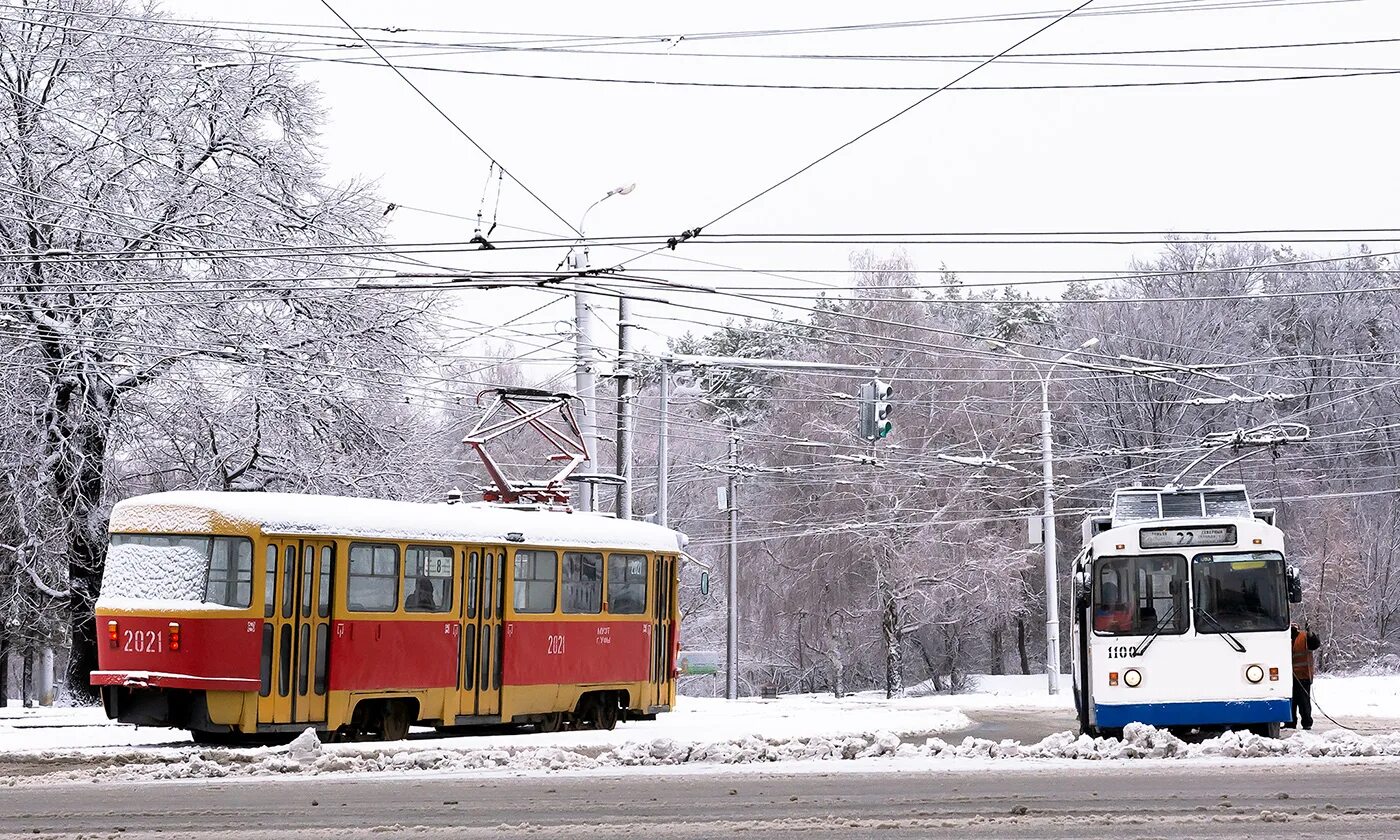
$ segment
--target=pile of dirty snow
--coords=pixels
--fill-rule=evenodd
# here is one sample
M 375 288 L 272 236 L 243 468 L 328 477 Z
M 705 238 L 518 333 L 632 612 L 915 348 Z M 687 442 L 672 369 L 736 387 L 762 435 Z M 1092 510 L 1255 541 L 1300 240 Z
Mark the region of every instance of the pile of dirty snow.
M 1064 760 L 1081 761 L 1249 759 L 1270 758 L 1324 759 L 1374 757 L 1400 758 L 1400 733 L 1367 735 L 1336 730 L 1323 734 L 1299 733 L 1285 739 L 1269 739 L 1246 733 L 1229 733 L 1198 743 L 1187 743 L 1166 731 L 1131 723 L 1120 740 L 1058 733 L 1033 744 L 968 738 L 954 745 L 935 737 L 913 742 L 888 731 L 859 735 L 782 738 L 747 737 L 686 742 L 668 738 L 626 743 L 604 750 L 519 744 L 512 746 L 427 746 L 412 742 L 378 745 L 324 745 L 310 729 L 286 747 L 254 750 L 212 749 L 180 750 L 163 749 L 104 755 L 98 765 L 9 780 L 13 785 L 57 778 L 114 780 L 211 778 L 281 775 L 300 776 L 374 772 L 427 771 L 445 773 L 491 771 L 540 772 L 662 766 L 726 767 L 784 762 L 839 762 L 901 758 L 931 768 L 950 760 Z M 29 755 L 35 769 L 63 761 L 60 754 Z

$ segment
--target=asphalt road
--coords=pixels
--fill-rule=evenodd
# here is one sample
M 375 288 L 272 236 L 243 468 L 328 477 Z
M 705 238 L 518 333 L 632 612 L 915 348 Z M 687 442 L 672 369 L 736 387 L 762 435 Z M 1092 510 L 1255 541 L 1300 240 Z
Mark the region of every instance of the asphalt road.
M 843 772 L 704 774 L 647 771 L 627 774 L 504 778 L 402 776 L 185 782 L 73 783 L 0 789 L 0 836 L 120 838 L 420 837 L 424 838 L 607 837 L 703 838 L 750 834 L 828 838 L 1061 838 L 1078 837 L 1161 838 L 1346 837 L 1350 840 L 1400 837 L 1400 764 L 1376 762 L 1326 762 L 1292 767 L 1261 763 L 1221 766 L 1129 762 L 1067 768 L 954 770 L 864 773 Z

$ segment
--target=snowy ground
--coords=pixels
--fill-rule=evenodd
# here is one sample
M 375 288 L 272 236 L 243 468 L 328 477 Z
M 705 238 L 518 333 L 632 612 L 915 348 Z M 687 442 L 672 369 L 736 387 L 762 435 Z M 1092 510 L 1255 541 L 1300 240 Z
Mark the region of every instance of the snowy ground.
M 429 731 L 416 732 L 407 743 L 322 745 L 314 736 L 304 736 L 288 747 L 247 749 L 198 748 L 181 732 L 111 724 L 98 709 L 0 709 L 0 784 L 20 784 L 59 779 L 114 781 L 137 778 L 213 778 L 276 775 L 306 776 L 365 772 L 530 773 L 568 771 L 621 771 L 633 767 L 702 771 L 784 763 L 784 768 L 914 769 L 972 762 L 1059 764 L 1066 762 L 1138 759 L 1273 760 L 1364 758 L 1400 761 L 1400 675 L 1319 679 L 1315 689 L 1318 705 L 1343 725 L 1314 733 L 1294 733 L 1279 741 L 1232 734 L 1191 744 L 1149 727 L 1132 727 L 1122 741 L 1093 739 L 1054 729 L 1067 719 L 1068 697 L 1047 695 L 1042 677 L 983 677 L 973 693 L 888 699 L 874 692 L 838 699 L 823 695 L 786 696 L 773 701 L 682 698 L 676 711 L 652 721 L 621 724 L 615 732 L 574 732 L 442 738 Z M 983 718 L 1047 720 L 1043 736 L 1021 742 L 970 737 Z

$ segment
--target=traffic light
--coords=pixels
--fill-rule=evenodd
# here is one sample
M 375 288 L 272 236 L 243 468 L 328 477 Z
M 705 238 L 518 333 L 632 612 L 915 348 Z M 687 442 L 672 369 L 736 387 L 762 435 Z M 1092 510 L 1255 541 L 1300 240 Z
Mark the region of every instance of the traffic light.
M 863 440 L 876 441 L 889 435 L 894 425 L 888 418 L 892 411 L 892 404 L 888 401 L 892 398 L 893 390 L 890 384 L 877 379 L 870 382 L 861 384 L 859 391 L 859 408 L 860 434 Z
M 874 439 L 883 439 L 891 433 L 893 426 L 892 422 L 888 418 L 892 411 L 892 402 L 893 389 L 890 384 L 877 379 L 872 382 L 872 407 Z

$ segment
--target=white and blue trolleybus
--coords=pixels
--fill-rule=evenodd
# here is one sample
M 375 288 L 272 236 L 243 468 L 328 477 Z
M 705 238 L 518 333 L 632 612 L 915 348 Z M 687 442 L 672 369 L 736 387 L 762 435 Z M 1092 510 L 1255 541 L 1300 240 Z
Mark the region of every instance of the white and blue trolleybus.
M 1117 737 L 1133 721 L 1178 731 L 1244 729 L 1274 738 L 1291 716 L 1290 604 L 1302 599 L 1298 572 L 1287 565 L 1283 533 L 1273 525 L 1273 511 L 1253 508 L 1243 485 L 1187 488 L 1128 488 L 1115 492 L 1110 514 L 1089 516 L 1083 524 L 1084 547 L 1074 563 L 1071 650 L 1074 692 L 1082 733 Z

